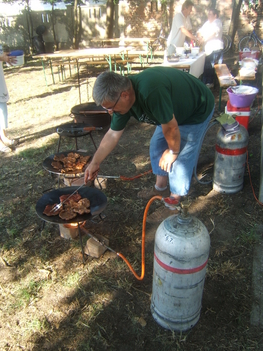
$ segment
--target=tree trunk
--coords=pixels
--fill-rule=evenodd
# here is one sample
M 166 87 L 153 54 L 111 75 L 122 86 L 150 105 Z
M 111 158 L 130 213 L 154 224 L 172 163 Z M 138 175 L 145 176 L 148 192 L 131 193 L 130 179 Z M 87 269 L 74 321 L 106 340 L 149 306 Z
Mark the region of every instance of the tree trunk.
M 78 0 L 74 0 L 74 10 L 73 8 L 74 26 L 73 43 L 74 50 L 79 48 L 79 32 L 78 34 L 79 28 L 79 24 L 78 7 Z
M 27 0 L 26 3 L 25 9 L 26 11 L 26 16 L 28 31 L 29 41 L 32 48 L 33 46 L 33 26 L 31 14 L 30 10 L 29 1 L 30 0 Z
M 231 50 L 232 48 L 233 50 L 233 45 L 235 36 L 238 28 L 239 20 L 240 9 L 242 4 L 243 0 L 233 0 L 233 7 L 231 21 L 230 25 L 229 32 L 228 34 L 230 35 L 232 42 Z
M 54 9 L 54 4 L 52 4 L 51 19 L 52 25 L 52 29 L 54 41 L 54 48 L 56 52 L 58 49 L 58 45 L 56 37 L 55 28 L 55 23 L 56 19 Z
M 106 32 L 106 37 L 109 39 L 113 38 L 114 19 L 114 0 L 109 0 L 107 1 L 107 5 L 106 14 L 107 14 L 106 21 L 106 27 L 107 25 Z

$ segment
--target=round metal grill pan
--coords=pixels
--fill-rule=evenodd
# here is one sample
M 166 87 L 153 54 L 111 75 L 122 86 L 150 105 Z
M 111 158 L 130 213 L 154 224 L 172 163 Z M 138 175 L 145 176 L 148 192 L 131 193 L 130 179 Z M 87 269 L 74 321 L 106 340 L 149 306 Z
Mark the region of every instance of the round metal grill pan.
M 51 204 L 60 203 L 59 197 L 62 195 L 72 194 L 78 187 L 74 186 L 75 187 L 67 187 L 54 190 L 50 192 L 44 194 L 38 201 L 36 205 L 36 211 L 38 216 L 42 219 L 48 222 L 60 224 L 71 223 L 79 223 L 88 220 L 92 219 L 92 216 L 100 214 L 106 207 L 107 203 L 107 197 L 100 190 L 95 188 L 91 188 L 87 186 L 81 188 L 78 192 L 82 198 L 86 198 L 90 200 L 90 208 L 91 212 L 83 215 L 78 215 L 74 218 L 69 220 L 65 220 L 61 219 L 58 215 L 54 216 L 47 216 L 43 214 L 44 208 L 45 210 L 46 205 Z
M 81 172 L 71 171 L 66 172 L 68 173 L 61 172 L 61 170 L 55 169 L 51 164 L 54 160 L 54 156 L 57 155 L 62 155 L 68 156 L 69 153 L 77 153 L 81 155 L 82 156 L 88 156 L 91 154 L 90 153 L 73 150 L 74 151 L 67 151 L 51 155 L 44 160 L 42 166 L 43 164 L 43 168 L 47 170 L 47 171 L 58 175 L 62 175 L 68 178 L 72 178 L 79 177 L 83 176 L 84 174 L 85 169 L 91 160 L 93 158 L 91 157 L 89 162 L 86 164 Z

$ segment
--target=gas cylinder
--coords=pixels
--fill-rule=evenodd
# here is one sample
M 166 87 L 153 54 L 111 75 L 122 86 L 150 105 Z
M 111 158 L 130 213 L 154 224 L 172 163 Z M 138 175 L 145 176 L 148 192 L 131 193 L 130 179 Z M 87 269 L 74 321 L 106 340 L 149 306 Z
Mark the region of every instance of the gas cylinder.
M 185 213 L 180 213 L 182 214 L 170 216 L 161 223 L 158 228 L 155 237 L 153 277 L 153 281 L 151 303 L 151 313 L 158 324 L 167 329 L 177 331 L 185 331 L 193 327 L 198 321 L 200 317 L 203 289 L 205 280 L 206 266 L 208 261 L 210 246 L 210 238 L 207 230 L 203 223 L 195 217 Z
M 229 135 L 222 127 L 217 134 L 214 168 L 213 181 L 213 189 L 219 192 L 224 193 L 235 193 L 242 189 L 243 187 L 244 174 L 246 161 L 246 154 L 248 142 L 249 137 L 248 132 L 244 126 L 239 125 L 239 129 L 234 133 Z

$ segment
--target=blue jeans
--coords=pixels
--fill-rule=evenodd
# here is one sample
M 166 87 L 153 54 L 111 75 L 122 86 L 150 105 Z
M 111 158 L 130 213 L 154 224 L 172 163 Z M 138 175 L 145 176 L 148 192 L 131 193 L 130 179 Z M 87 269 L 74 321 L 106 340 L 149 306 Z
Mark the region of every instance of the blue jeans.
M 180 153 L 171 168 L 170 172 L 163 171 L 159 166 L 159 161 L 163 153 L 168 147 L 167 141 L 164 137 L 161 126 L 157 126 L 150 142 L 150 156 L 153 174 L 163 176 L 168 176 L 171 193 L 183 196 L 188 194 L 190 188 L 193 171 L 198 159 L 202 140 L 203 140 L 203 136 L 213 115 L 214 109 L 213 109 L 207 119 L 203 123 L 191 125 L 180 125 L 179 127 L 181 138 Z

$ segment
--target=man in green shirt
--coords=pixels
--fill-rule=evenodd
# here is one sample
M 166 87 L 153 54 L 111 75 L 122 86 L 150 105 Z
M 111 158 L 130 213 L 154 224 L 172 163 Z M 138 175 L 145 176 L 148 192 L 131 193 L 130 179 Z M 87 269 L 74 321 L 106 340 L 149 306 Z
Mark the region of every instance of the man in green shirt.
M 187 195 L 189 190 L 194 167 L 197 161 L 199 149 L 203 134 L 213 114 L 214 108 L 214 98 L 210 90 L 199 80 L 189 74 L 173 68 L 161 67 L 149 68 L 138 74 L 126 77 L 112 72 L 105 72 L 99 75 L 94 85 L 93 98 L 97 105 L 101 105 L 112 114 L 112 120 L 110 128 L 102 140 L 99 147 L 85 173 L 85 182 L 94 178 L 98 171 L 101 163 L 116 146 L 130 118 L 133 117 L 140 122 L 155 124 L 156 128 L 150 143 L 150 155 L 153 172 L 156 176 L 156 183 L 154 188 L 143 190 L 137 196 L 148 200 L 154 195 L 169 196 L 163 200 L 168 208 L 174 209 L 180 200 L 181 196 Z M 170 196 L 167 195 L 169 177 Z

